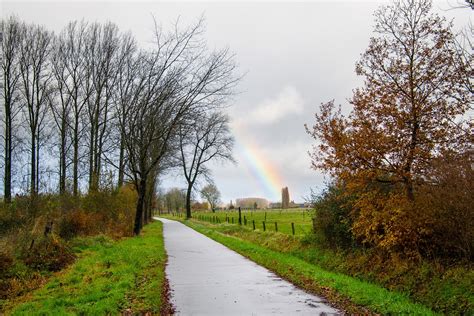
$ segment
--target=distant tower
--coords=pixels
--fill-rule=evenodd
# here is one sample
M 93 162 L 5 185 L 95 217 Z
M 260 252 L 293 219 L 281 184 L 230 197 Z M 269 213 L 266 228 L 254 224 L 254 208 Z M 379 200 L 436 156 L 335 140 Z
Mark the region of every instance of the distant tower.
M 289 204 L 290 200 L 289 194 L 288 187 L 284 187 L 282 190 L 282 209 L 289 208 Z

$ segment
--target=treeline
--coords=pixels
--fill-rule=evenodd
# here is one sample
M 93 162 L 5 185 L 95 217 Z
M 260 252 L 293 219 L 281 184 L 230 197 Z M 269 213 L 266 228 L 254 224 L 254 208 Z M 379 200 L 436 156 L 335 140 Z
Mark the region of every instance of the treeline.
M 203 39 L 204 29 L 202 19 L 186 28 L 177 24 L 167 33 L 155 22 L 153 41 L 146 49 L 141 48 L 132 34 L 121 32 L 114 23 L 70 22 L 60 33 L 55 33 L 40 25 L 25 23 L 14 16 L 1 21 L 2 43 L 2 146 L 4 201 L 9 204 L 12 200 L 12 193 L 28 194 L 31 198 L 50 191 L 73 196 L 99 191 L 103 188 L 119 188 L 127 182 L 132 183 L 137 193 L 134 233 L 138 235 L 144 222 L 151 218 L 151 210 L 158 179 L 168 168 L 180 167 L 188 183 L 187 207 L 190 215 L 190 196 L 197 177 L 210 174 L 204 165 L 211 159 L 231 159 L 233 140 L 229 133 L 228 120 L 221 110 L 230 96 L 237 81 L 233 56 L 227 49 L 212 51 L 207 48 Z
M 348 249 L 371 249 L 381 256 L 415 260 L 426 259 L 467 260 L 472 262 L 474 255 L 474 185 L 474 170 L 472 162 L 473 134 L 473 121 L 467 116 L 473 108 L 473 64 L 472 29 L 468 38 L 460 39 L 453 34 L 451 23 L 431 12 L 431 1 L 404 0 L 382 7 L 375 13 L 375 37 L 371 38 L 369 46 L 356 65 L 357 74 L 364 77 L 364 86 L 356 89 L 350 101 L 353 110 L 345 117 L 333 101 L 321 105 L 314 126 L 306 129 L 319 143 L 311 154 L 313 167 L 330 173 L 335 181 L 316 201 L 315 231 L 332 247 Z

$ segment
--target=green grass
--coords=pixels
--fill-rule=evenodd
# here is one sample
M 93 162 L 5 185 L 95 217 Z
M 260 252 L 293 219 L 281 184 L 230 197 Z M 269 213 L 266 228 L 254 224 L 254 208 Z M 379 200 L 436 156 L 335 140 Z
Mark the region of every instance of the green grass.
M 153 222 L 144 228 L 141 236 L 114 241 L 104 237 L 86 238 L 77 240 L 74 249 L 80 253 L 80 258 L 69 268 L 53 277 L 44 287 L 34 292 L 28 300 L 12 309 L 8 314 L 17 315 L 95 315 L 118 314 L 127 309 L 131 309 L 135 314 L 149 312 L 158 314 L 162 305 L 163 289 L 163 284 L 165 280 L 164 269 L 166 258 L 163 240 L 161 222 Z
M 266 231 L 275 231 L 275 222 L 277 222 L 277 231 L 289 235 L 293 233 L 291 223 L 294 223 L 295 235 L 304 235 L 310 232 L 312 228 L 312 220 L 313 210 L 309 209 L 269 209 L 267 210 L 258 210 L 254 211 L 248 210 L 242 210 L 242 224 L 245 224 L 244 217 L 247 221 L 247 227 L 253 228 L 253 222 L 254 220 L 256 230 L 263 231 L 263 223 L 265 220 Z M 238 224 L 238 219 L 239 217 L 238 210 L 225 210 L 227 211 L 205 212 L 196 212 L 192 214 L 196 219 L 200 219 L 206 221 L 211 221 L 213 217 L 218 218 L 221 223 L 226 222 L 226 217 L 228 217 L 230 223 Z
M 370 313 L 393 314 L 430 315 L 436 314 L 425 306 L 414 302 L 405 294 L 388 290 L 378 285 L 344 274 L 326 270 L 317 265 L 290 254 L 294 250 L 294 245 L 287 245 L 289 252 L 272 250 L 262 242 L 261 234 L 280 244 L 289 238 L 300 239 L 292 236 L 286 237 L 282 234 L 262 234 L 258 232 L 253 232 L 247 228 L 224 224 L 216 225 L 190 220 L 183 223 L 219 242 L 273 271 L 282 277 L 307 290 L 324 296 L 341 308 L 352 314 L 365 314 Z M 254 242 L 237 237 L 248 236 Z M 255 240 L 260 240 L 259 244 L 255 244 Z

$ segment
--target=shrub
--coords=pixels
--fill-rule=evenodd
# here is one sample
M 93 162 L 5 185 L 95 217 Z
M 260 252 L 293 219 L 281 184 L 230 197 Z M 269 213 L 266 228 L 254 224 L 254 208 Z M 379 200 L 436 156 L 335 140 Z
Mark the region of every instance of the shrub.
M 58 228 L 58 235 L 62 238 L 69 240 L 81 234 L 84 234 L 87 228 L 86 224 L 82 219 L 84 211 L 78 210 L 73 212 L 69 212 L 65 214 L 59 219 Z
M 433 220 L 432 227 L 432 235 L 427 247 L 423 250 L 429 257 L 461 258 L 474 261 L 474 206 L 474 169 L 469 155 L 462 155 L 452 156 L 448 154 L 436 161 L 431 172 L 430 184 L 422 186 L 419 191 L 417 205 L 424 212 L 430 215 Z
M 428 176 L 420 183 L 415 186 L 414 200 L 409 200 L 403 187 L 392 185 L 388 188 L 384 188 L 383 184 L 371 183 L 359 187 L 356 200 L 354 204 L 352 232 L 357 240 L 391 255 L 402 255 L 409 259 L 419 260 L 423 258 L 434 259 L 439 259 L 448 264 L 454 263 L 459 259 L 470 261 L 474 259 L 474 197 L 472 193 L 474 189 L 474 171 L 469 155 L 453 154 L 447 153 L 434 161 L 427 172 Z
M 14 260 L 12 256 L 9 254 L 4 252 L 0 252 L 0 279 L 4 279 L 8 277 L 10 268 L 13 264 Z
M 100 191 L 92 192 L 83 197 L 82 202 L 82 206 L 83 212 L 77 214 L 78 219 L 76 224 L 85 229 L 84 234 L 88 235 L 92 235 L 104 233 L 116 237 L 132 236 L 133 232 L 133 226 L 137 194 L 131 185 L 125 185 L 118 190 L 113 192 L 105 191 Z
M 54 235 L 50 235 L 38 238 L 31 243 L 30 247 L 23 249 L 22 256 L 24 263 L 29 267 L 37 270 L 58 271 L 74 261 L 75 256 L 69 247 L 68 247 L 58 238 Z
M 313 219 L 313 228 L 315 233 L 322 242 L 332 247 L 336 247 L 347 248 L 352 246 L 354 242 L 351 231 L 351 224 L 350 213 L 351 207 L 349 198 L 343 194 L 343 190 L 333 183 L 319 196 L 314 200 L 315 215 Z
M 14 261 L 13 257 L 9 254 L 8 253 L 0 252 L 0 299 L 4 299 L 8 297 L 8 293 L 10 292 L 10 283 L 11 269 L 13 265 Z
M 353 209 L 353 220 L 352 231 L 355 239 L 369 247 L 374 247 L 385 254 L 393 254 L 402 255 L 408 259 L 419 260 L 421 257 L 421 249 L 427 245 L 432 233 L 431 226 L 432 222 L 432 218 L 427 214 L 415 206 L 413 202 L 409 201 L 403 191 L 399 188 L 393 186 L 389 192 L 373 187 L 366 191 L 359 193 Z
M 21 211 L 17 208 L 17 203 L 13 202 L 14 203 L 8 204 L 0 201 L 0 235 L 5 235 L 12 231 L 19 229 L 24 222 L 26 217 L 25 214 L 21 214 Z

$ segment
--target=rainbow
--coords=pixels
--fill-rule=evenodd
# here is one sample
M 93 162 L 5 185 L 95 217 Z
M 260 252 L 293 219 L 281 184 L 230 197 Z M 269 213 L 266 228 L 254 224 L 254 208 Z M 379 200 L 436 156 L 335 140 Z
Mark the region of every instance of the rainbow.
M 279 201 L 281 198 L 281 190 L 283 186 L 283 182 L 278 171 L 270 160 L 259 150 L 258 146 L 248 139 L 241 136 L 238 137 L 234 130 L 235 141 L 237 146 L 236 151 L 244 160 L 245 166 L 254 180 L 255 180 L 258 188 L 263 191 L 266 197 L 273 201 Z

